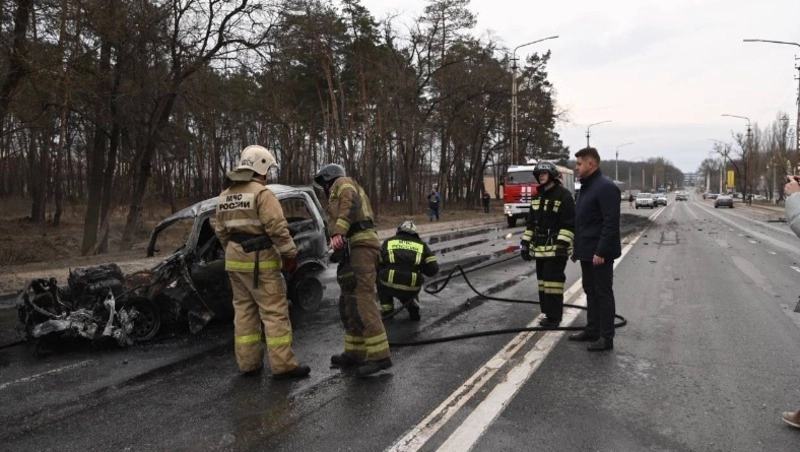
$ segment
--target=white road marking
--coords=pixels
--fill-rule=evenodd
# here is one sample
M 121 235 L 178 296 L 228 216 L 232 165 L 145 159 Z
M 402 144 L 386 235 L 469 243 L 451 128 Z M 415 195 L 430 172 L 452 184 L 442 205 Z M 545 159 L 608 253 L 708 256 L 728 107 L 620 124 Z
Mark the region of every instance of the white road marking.
M 800 274 L 800 268 L 799 268 L 795 266 L 791 266 L 791 268 L 797 272 L 799 272 Z
M 768 251 L 768 253 L 772 255 L 776 255 L 777 253 L 773 251 Z
M 523 386 L 553 349 L 563 335 L 564 331 L 546 332 L 528 353 L 518 363 L 508 370 L 505 380 L 499 383 L 456 429 L 439 449 L 445 451 L 466 451 L 472 448 L 519 390 Z M 386 450 L 390 452 L 410 452 L 419 450 L 468 402 L 486 385 L 496 373 L 508 363 L 527 341 L 533 337 L 534 332 L 525 332 L 517 335 L 512 340 L 425 418 Z M 579 279 L 564 292 L 565 302 L 580 294 L 572 304 L 586 306 L 586 298 L 582 291 L 582 280 Z M 614 263 L 615 268 L 646 231 L 644 228 L 623 249 L 620 257 Z M 569 325 L 578 317 L 579 309 L 567 308 L 565 314 L 565 319 Z M 654 221 L 665 209 L 660 209 L 649 217 Z M 536 319 L 526 326 L 535 326 Z
M 86 366 L 86 365 L 94 360 L 87 360 L 78 363 L 54 369 L 38 374 L 33 375 L 9 382 L 0 384 L 0 390 L 5 389 L 5 388 L 16 384 L 23 383 L 36 380 L 43 377 L 60 373 Z
M 753 244 L 757 244 L 758 242 L 753 240 L 749 240 L 749 242 Z

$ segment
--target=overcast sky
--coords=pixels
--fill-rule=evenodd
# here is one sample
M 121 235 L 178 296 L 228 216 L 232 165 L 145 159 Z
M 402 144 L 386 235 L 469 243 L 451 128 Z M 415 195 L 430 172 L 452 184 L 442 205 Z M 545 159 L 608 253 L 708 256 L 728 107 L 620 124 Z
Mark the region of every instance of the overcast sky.
M 795 57 L 800 57 L 800 47 L 759 43 L 742 43 L 743 38 L 753 38 L 800 42 L 800 0 L 582 0 L 574 1 L 472 0 L 471 7 L 478 20 L 474 34 L 485 39 L 492 35 L 509 48 L 555 34 L 560 38 L 520 49 L 517 55 L 524 58 L 527 52 L 553 50 L 548 73 L 555 88 L 559 107 L 568 111 L 569 120 L 556 126 L 564 141 L 574 152 L 586 145 L 586 125 L 607 120 L 613 122 L 591 127 L 591 145 L 599 149 L 602 160 L 613 160 L 618 146 L 628 142 L 635 142 L 619 149 L 620 159 L 634 160 L 662 155 L 684 172 L 695 172 L 701 161 L 710 155 L 713 139 L 732 141 L 731 132 L 745 132 L 746 120 L 720 116 L 724 113 L 744 116 L 763 127 L 774 121 L 778 112 L 788 113 L 793 127 L 796 122 L 797 71 Z M 398 24 L 410 23 L 423 12 L 426 0 L 361 0 L 379 21 L 389 14 L 398 14 Z

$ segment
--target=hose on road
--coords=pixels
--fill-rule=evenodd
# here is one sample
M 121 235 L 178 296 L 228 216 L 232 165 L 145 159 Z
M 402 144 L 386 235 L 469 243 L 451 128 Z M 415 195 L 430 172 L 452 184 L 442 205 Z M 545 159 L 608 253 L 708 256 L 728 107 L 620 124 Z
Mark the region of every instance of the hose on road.
M 534 327 L 525 327 L 478 331 L 457 335 L 429 338 L 424 338 L 411 341 L 388 341 L 391 347 L 403 347 L 425 345 L 481 337 L 513 333 L 545 331 L 583 331 L 585 326 L 568 326 L 548 327 L 536 326 Z M 435 294 L 443 290 L 453 277 L 459 276 L 463 277 L 466 284 L 475 294 L 484 299 L 502 302 L 528 304 L 540 304 L 538 301 L 496 297 L 482 293 L 474 286 L 467 276 L 468 273 L 483 269 L 493 265 L 503 263 L 518 257 L 518 252 L 507 258 L 497 259 L 465 270 L 461 265 L 456 265 L 447 275 L 432 281 L 424 287 L 425 293 Z M 614 328 L 619 328 L 627 325 L 627 320 L 622 316 L 615 313 L 615 318 L 619 321 L 614 324 Z M 389 318 L 406 308 L 413 300 L 411 300 L 389 315 L 383 318 Z M 588 307 L 565 303 L 563 306 L 577 309 L 586 310 Z

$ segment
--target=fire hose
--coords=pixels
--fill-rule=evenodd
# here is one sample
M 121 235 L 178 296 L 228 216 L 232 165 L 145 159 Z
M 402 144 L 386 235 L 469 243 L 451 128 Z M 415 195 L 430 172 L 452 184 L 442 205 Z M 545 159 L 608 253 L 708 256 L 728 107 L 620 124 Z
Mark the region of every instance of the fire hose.
M 447 285 L 453 277 L 461 276 L 470 289 L 481 298 L 488 300 L 511 303 L 528 304 L 541 304 L 537 301 L 498 297 L 484 294 L 474 287 L 466 274 L 511 260 L 520 257 L 516 252 L 509 257 L 490 261 L 484 264 L 477 265 L 466 270 L 461 265 L 457 265 L 450 270 L 447 275 L 431 281 L 424 288 L 425 292 L 432 295 L 441 292 Z M 391 347 L 403 347 L 424 345 L 447 342 L 458 340 L 513 333 L 547 331 L 584 331 L 584 326 L 568 326 L 548 327 L 536 326 L 534 327 L 525 327 L 489 330 L 479 331 L 463 334 L 430 338 L 424 338 L 411 341 L 388 341 Z M 623 316 L 615 314 L 615 318 L 620 320 L 614 324 L 614 328 L 619 328 L 626 325 L 627 321 Z M 564 303 L 564 307 L 586 310 L 588 307 Z M 414 300 L 412 299 L 397 310 L 391 316 L 407 307 Z

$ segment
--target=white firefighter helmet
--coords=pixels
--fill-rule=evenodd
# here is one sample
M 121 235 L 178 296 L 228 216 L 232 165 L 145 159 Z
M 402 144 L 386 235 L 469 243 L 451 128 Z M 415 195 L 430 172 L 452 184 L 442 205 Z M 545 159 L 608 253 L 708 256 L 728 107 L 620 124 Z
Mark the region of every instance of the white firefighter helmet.
M 417 235 L 416 224 L 411 220 L 406 220 L 397 228 L 397 233 L 406 233 L 408 234 Z
M 250 145 L 243 150 L 240 157 L 239 164 L 235 169 L 227 174 L 228 178 L 234 181 L 248 181 L 252 178 L 254 173 L 261 175 L 267 175 L 272 167 L 277 167 L 276 161 L 272 153 L 264 147 L 259 145 Z

